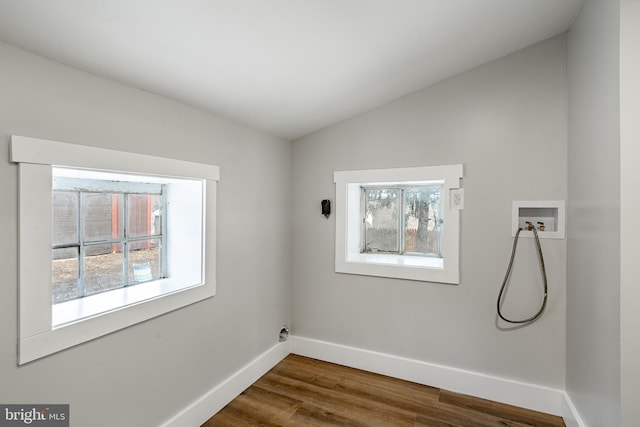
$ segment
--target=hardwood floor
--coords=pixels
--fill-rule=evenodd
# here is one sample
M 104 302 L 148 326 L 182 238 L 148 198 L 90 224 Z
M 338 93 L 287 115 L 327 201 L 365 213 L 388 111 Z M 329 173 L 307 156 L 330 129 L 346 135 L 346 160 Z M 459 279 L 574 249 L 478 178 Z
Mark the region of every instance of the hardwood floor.
M 295 355 L 289 355 L 281 362 L 205 423 L 202 427 L 253 426 L 341 426 L 476 427 L 532 426 L 539 427 L 559 427 L 565 425 L 560 417 L 553 416 L 401 380 Z

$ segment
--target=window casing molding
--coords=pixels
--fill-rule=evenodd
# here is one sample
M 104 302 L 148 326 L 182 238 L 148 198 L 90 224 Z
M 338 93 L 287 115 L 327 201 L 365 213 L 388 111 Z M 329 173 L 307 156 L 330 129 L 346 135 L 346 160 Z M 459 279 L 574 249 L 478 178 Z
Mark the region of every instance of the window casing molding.
M 19 338 L 18 364 L 22 364 L 152 318 L 215 295 L 216 185 L 219 178 L 219 167 L 211 165 L 12 135 L 11 140 L 11 161 L 19 164 Z M 52 227 L 51 220 L 52 170 L 54 166 L 148 176 L 177 186 L 173 192 L 178 198 L 169 202 L 172 207 L 182 206 L 193 215 L 180 227 L 174 223 L 169 237 L 170 278 L 146 283 L 77 300 L 74 309 L 58 315 L 55 319 L 51 293 L 51 253 Z M 174 210 L 168 217 L 177 217 Z M 191 247 L 192 252 L 182 250 Z
M 459 210 L 450 208 L 449 194 L 451 189 L 459 188 L 460 180 L 463 176 L 463 165 L 451 165 L 404 168 L 346 171 L 334 171 L 334 181 L 336 185 L 336 227 L 335 272 L 342 273 L 366 275 L 455 284 L 459 284 L 459 235 L 460 219 Z M 369 185 L 377 186 L 388 185 L 431 185 L 442 184 L 442 218 L 445 231 L 442 240 L 442 258 L 406 255 L 361 253 L 362 230 L 361 223 L 361 187 Z

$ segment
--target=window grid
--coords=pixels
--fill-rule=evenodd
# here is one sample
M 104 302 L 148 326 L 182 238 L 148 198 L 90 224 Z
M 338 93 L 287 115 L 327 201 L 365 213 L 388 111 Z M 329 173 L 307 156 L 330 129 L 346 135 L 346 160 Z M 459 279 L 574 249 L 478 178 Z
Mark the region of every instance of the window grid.
M 102 245 L 122 245 L 123 260 L 122 267 L 122 286 L 94 293 L 106 292 L 110 290 L 130 286 L 137 283 L 130 283 L 129 276 L 129 247 L 132 242 L 155 240 L 159 241 L 160 259 L 160 278 L 167 278 L 167 260 L 166 255 L 167 247 L 165 243 L 166 229 L 166 206 L 167 202 L 165 186 L 153 184 L 135 183 L 118 183 L 95 180 L 79 179 L 54 179 L 54 192 L 68 192 L 77 194 L 77 208 L 78 216 L 77 221 L 78 239 L 76 243 L 53 245 L 51 249 L 78 248 L 77 296 L 60 302 L 86 297 L 85 282 L 85 257 L 87 248 Z M 94 240 L 86 240 L 85 235 L 85 202 L 86 194 L 122 194 L 123 212 L 122 218 L 123 224 L 123 233 L 122 238 Z M 157 195 L 161 197 L 159 212 L 161 229 L 158 234 L 130 236 L 129 221 L 129 195 Z M 117 184 L 124 184 L 127 192 L 117 190 Z M 83 191 L 89 189 L 104 188 L 104 191 Z M 75 186 L 81 189 L 71 189 Z
M 442 191 L 442 185 L 414 186 L 416 185 L 361 185 L 361 205 L 360 210 L 362 218 L 361 225 L 361 253 L 384 253 L 415 256 L 437 257 L 442 258 L 442 233 L 438 233 L 438 252 L 428 252 L 406 251 L 406 223 L 407 215 L 405 214 L 406 204 L 405 191 L 410 190 L 421 189 Z M 397 205 L 396 209 L 397 225 L 397 234 L 396 238 L 397 250 L 393 251 L 373 251 L 368 248 L 368 229 L 366 221 L 368 196 L 373 191 L 378 191 L 380 190 L 397 191 Z M 440 228 L 443 222 L 440 214 L 440 219 L 435 222 L 434 227 Z M 441 208 L 440 202 L 438 204 L 438 212 Z

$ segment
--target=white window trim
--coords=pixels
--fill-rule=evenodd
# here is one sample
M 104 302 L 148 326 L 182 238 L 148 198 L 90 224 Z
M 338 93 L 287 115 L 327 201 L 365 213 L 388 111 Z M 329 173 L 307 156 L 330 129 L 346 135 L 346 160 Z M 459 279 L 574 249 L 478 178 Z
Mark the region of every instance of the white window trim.
M 459 234 L 460 219 L 459 210 L 450 208 L 449 195 L 451 189 L 459 188 L 459 181 L 463 176 L 463 164 L 452 165 L 404 168 L 346 171 L 334 172 L 334 181 L 336 185 L 336 227 L 335 272 L 342 273 L 398 278 L 412 280 L 459 284 Z M 442 197 L 444 234 L 442 258 L 387 254 L 372 254 L 360 253 L 361 214 L 360 191 L 361 185 L 388 185 L 397 184 L 422 185 L 436 182 L 443 183 Z
M 22 364 L 166 313 L 215 295 L 216 185 L 219 178 L 219 170 L 217 166 L 46 140 L 12 135 L 11 140 L 11 161 L 19 164 L 19 340 L 18 364 Z M 51 215 L 51 166 L 58 166 L 189 179 L 203 180 L 202 229 L 202 258 L 198 263 L 201 269 L 197 275 L 200 283 L 188 283 L 186 288 L 170 290 L 168 294 L 149 299 L 138 295 L 145 289 L 133 287 L 124 290 L 123 294 L 138 294 L 130 304 L 105 313 L 54 328 L 52 319 L 51 274 L 51 221 L 43 220 L 43 215 Z M 209 270 L 205 273 L 205 245 L 206 241 L 206 257 Z M 148 287 L 163 285 L 150 283 Z

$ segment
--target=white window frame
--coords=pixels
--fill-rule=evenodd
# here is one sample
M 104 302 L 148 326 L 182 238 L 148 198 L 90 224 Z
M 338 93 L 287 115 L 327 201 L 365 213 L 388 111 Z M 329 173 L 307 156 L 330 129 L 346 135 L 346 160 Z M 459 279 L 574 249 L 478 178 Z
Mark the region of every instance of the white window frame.
M 215 273 L 216 185 L 219 178 L 219 170 L 217 166 L 13 135 L 11 139 L 11 161 L 19 164 L 19 321 L 18 364 L 23 364 L 56 352 L 214 296 L 216 291 Z M 169 249 L 169 259 L 174 259 L 173 266 L 168 266 L 171 279 L 159 280 L 78 299 L 72 304 L 52 304 L 51 279 L 51 247 L 52 233 L 51 214 L 52 166 L 138 175 L 183 187 L 173 193 L 182 195 L 170 203 L 174 206 L 188 204 L 196 221 L 184 221 L 184 228 L 170 232 L 174 251 Z M 74 307 L 62 313 L 54 313 L 58 306 Z M 193 248 L 189 255 L 182 256 L 182 248 Z M 181 271 L 174 270 L 180 265 L 184 265 Z M 208 268 L 205 277 L 205 260 Z
M 450 190 L 460 188 L 460 180 L 463 176 L 463 164 L 451 165 L 385 169 L 346 171 L 334 171 L 334 181 L 336 185 L 336 226 L 335 271 L 339 273 L 355 274 L 454 284 L 459 284 L 459 260 L 460 210 L 450 207 Z M 442 258 L 395 254 L 381 254 L 361 253 L 361 187 L 368 185 L 428 185 L 442 182 L 442 216 L 444 230 L 442 240 Z

